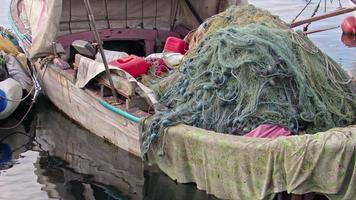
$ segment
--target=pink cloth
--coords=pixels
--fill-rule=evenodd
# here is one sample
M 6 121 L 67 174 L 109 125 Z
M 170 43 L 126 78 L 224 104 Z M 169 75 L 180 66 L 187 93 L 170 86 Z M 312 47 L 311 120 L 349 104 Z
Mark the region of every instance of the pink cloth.
M 262 124 L 244 136 L 249 137 L 268 138 L 273 138 L 271 139 L 277 138 L 281 136 L 287 136 L 291 135 L 291 131 L 288 129 L 284 127 L 278 125 L 268 124 Z

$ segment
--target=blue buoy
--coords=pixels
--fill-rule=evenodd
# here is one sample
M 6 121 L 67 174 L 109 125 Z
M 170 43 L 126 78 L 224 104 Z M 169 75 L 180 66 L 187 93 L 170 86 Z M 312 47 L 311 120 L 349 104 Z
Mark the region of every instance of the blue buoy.
M 12 152 L 11 148 L 9 144 L 1 143 L 0 144 L 0 165 L 7 162 L 11 161 L 12 156 Z
M 7 105 L 6 93 L 2 90 L 0 88 L 0 112 L 2 112 L 6 109 Z

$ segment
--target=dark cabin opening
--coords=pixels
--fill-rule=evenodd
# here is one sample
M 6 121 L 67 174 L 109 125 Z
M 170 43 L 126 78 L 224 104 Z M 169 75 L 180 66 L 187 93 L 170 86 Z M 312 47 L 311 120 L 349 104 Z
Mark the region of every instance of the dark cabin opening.
M 146 56 L 144 40 L 118 40 L 114 41 L 104 41 L 103 48 L 107 50 L 118 51 L 125 52 L 129 54 L 130 55 L 131 54 L 142 57 Z
M 116 40 L 114 41 L 104 41 L 103 43 L 103 47 L 105 50 L 118 51 L 125 52 L 130 55 L 132 54 L 134 55 L 143 57 L 146 56 L 145 48 L 145 44 L 144 40 Z M 71 45 L 70 48 L 70 56 L 68 62 L 70 63 L 74 63 L 75 59 L 75 55 L 78 53 L 76 49 Z

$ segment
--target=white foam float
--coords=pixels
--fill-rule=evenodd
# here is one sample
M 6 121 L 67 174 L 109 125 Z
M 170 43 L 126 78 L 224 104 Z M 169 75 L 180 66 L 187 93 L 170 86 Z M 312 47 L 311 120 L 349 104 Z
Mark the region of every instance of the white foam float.
M 9 117 L 16 109 L 19 106 L 20 102 L 19 100 L 22 98 L 23 93 L 21 85 L 15 80 L 11 78 L 9 78 L 5 80 L 0 82 L 0 120 Z

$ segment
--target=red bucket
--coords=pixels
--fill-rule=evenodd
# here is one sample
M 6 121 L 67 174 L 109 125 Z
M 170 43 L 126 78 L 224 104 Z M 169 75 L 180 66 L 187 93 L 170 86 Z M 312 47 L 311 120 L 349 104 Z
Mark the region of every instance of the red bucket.
M 175 37 L 168 37 L 165 44 L 163 52 L 171 52 L 185 54 L 188 49 L 188 44 L 182 39 Z

